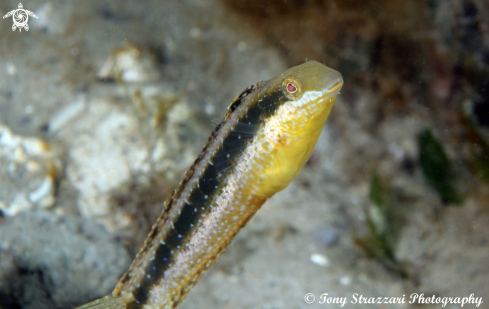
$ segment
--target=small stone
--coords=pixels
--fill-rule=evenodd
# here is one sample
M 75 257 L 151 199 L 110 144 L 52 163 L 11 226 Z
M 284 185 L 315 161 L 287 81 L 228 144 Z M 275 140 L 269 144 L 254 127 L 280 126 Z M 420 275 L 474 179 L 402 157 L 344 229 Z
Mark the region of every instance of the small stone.
M 352 278 L 348 277 L 344 276 L 346 277 L 341 277 L 340 279 L 340 283 L 345 286 L 350 284 L 351 283 L 351 279 Z
M 312 254 L 310 258 L 311 261 L 316 264 L 320 266 L 325 267 L 329 265 L 330 264 L 329 260 L 325 255 L 317 254 Z

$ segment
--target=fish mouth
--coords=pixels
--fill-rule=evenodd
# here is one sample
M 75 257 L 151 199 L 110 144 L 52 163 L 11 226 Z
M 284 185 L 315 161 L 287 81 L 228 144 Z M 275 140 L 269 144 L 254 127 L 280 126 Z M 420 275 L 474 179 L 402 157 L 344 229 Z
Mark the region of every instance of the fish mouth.
M 339 79 L 330 87 L 326 89 L 323 91 L 323 95 L 325 99 L 330 98 L 335 96 L 339 93 L 342 88 L 343 84 L 344 83 L 342 79 Z
M 325 93 L 329 94 L 333 94 L 338 93 L 341 89 L 344 83 L 342 79 L 336 81 L 332 86 L 327 89 L 326 89 Z

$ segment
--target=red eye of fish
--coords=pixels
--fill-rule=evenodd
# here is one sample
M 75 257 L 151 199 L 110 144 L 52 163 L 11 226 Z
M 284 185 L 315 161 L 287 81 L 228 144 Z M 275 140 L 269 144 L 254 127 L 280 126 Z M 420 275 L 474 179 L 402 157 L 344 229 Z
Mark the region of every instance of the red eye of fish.
M 294 93 L 298 90 L 297 89 L 293 84 L 289 83 L 288 83 L 286 87 L 288 92 L 290 93 Z

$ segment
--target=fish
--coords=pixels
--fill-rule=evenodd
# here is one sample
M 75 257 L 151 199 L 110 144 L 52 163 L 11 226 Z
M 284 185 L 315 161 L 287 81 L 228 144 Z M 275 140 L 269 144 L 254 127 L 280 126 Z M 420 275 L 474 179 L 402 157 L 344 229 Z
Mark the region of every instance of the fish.
M 235 236 L 246 224 L 263 204 L 276 193 L 285 189 L 297 175 L 308 160 L 334 104 L 335 100 L 343 85 L 342 75 L 337 71 L 315 61 L 310 61 L 289 69 L 267 81 L 258 83 L 246 89 L 232 101 L 222 122 L 215 128 L 199 156 L 185 174 L 178 187 L 165 202 L 163 210 L 129 269 L 122 277 L 111 294 L 82 306 L 76 309 L 175 309 L 202 275 L 222 254 Z

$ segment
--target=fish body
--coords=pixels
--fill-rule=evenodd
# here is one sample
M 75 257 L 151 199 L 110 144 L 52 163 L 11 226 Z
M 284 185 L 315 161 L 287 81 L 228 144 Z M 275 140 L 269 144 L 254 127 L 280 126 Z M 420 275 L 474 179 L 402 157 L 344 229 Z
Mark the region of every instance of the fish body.
M 321 64 L 311 61 L 285 71 L 269 81 L 259 83 L 245 90 L 232 102 L 224 119 L 212 133 L 202 152 L 184 176 L 178 187 L 164 204 L 164 209 L 130 268 L 120 280 L 112 294 L 83 306 L 78 309 L 165 309 L 176 308 L 206 269 L 210 267 L 224 251 L 238 232 L 269 198 L 286 187 L 299 172 L 309 158 L 343 83 L 340 73 Z

